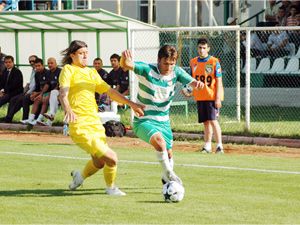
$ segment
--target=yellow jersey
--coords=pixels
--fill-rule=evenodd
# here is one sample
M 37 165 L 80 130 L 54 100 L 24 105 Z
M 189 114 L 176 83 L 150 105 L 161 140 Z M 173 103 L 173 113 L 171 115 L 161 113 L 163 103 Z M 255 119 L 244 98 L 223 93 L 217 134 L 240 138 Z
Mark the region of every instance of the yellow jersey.
M 59 79 L 59 83 L 61 88 L 65 87 L 69 87 L 68 99 L 70 106 L 77 117 L 76 123 L 86 123 L 84 124 L 93 123 L 97 120 L 100 124 L 100 120 L 97 115 L 98 109 L 95 99 L 95 92 L 102 94 L 108 91 L 110 87 L 99 75 L 96 70 L 86 67 L 83 68 L 73 65 L 66 64 L 63 68 L 60 74 Z

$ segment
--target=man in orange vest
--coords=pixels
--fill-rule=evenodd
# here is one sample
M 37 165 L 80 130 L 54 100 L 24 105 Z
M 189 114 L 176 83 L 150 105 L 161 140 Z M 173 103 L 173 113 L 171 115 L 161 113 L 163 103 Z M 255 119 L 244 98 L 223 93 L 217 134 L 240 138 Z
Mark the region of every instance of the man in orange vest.
M 197 45 L 198 51 L 199 56 L 196 57 L 190 60 L 190 64 L 191 72 L 192 77 L 199 81 L 200 80 L 205 84 L 204 88 L 200 89 L 194 89 L 191 95 L 194 95 L 194 98 L 197 103 L 198 115 L 198 119 L 199 123 L 204 123 L 204 138 L 205 144 L 201 152 L 204 153 L 212 153 L 212 134 L 214 134 L 215 140 L 217 144 L 216 153 L 224 153 L 222 142 L 222 138 L 221 129 L 218 121 L 217 121 L 219 114 L 219 110 L 222 106 L 221 102 L 224 98 L 224 94 L 222 80 L 222 73 L 220 64 L 218 59 L 208 54 L 210 49 L 210 47 L 207 38 L 200 38 Z

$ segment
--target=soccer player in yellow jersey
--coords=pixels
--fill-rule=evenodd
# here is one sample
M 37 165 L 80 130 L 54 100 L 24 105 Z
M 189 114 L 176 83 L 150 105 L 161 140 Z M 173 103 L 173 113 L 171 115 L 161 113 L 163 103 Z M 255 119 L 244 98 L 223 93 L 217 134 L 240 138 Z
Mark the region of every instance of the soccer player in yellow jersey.
M 222 79 L 222 73 L 220 64 L 217 58 L 209 55 L 210 47 L 207 38 L 200 38 L 197 45 L 198 51 L 199 56 L 196 57 L 190 60 L 190 64 L 191 72 L 192 77 L 203 82 L 205 84 L 203 89 L 194 89 L 193 92 L 194 98 L 197 103 L 198 115 L 198 119 L 199 123 L 204 123 L 204 138 L 205 144 L 202 150 L 202 153 L 211 153 L 211 148 L 212 136 L 214 133 L 215 141 L 217 142 L 216 153 L 224 153 L 222 142 L 221 128 L 218 122 L 219 110 L 222 106 L 221 102 L 224 97 Z
M 60 74 L 59 80 L 60 88 L 60 98 L 65 114 L 64 121 L 69 123 L 69 133 L 73 141 L 90 155 L 92 159 L 88 161 L 82 172 L 78 171 L 72 171 L 73 180 L 69 186 L 70 190 L 76 190 L 83 182 L 87 178 L 103 168 L 104 177 L 106 184 L 106 194 L 120 196 L 127 195 L 115 186 L 115 181 L 117 169 L 117 154 L 108 146 L 106 141 L 105 130 L 97 114 L 97 106 L 94 96 L 96 91 L 98 94 L 107 93 L 111 99 L 121 103 L 129 105 L 135 112 L 139 116 L 143 116 L 143 106 L 135 103 L 129 100 L 113 89 L 101 79 L 96 70 L 87 67 L 88 60 L 88 51 L 86 43 L 76 40 L 71 42 L 70 46 L 62 52 L 64 57 L 62 61 L 64 66 Z

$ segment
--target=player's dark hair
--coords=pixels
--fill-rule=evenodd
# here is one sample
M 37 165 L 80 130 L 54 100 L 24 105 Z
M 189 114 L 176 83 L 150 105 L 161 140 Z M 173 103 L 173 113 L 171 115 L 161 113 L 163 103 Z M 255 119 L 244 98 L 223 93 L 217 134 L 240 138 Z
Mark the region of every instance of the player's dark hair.
M 102 63 L 102 59 L 98 57 L 93 60 L 94 62 L 97 61 L 101 61 Z
M 158 59 L 164 58 L 168 58 L 177 60 L 178 55 L 177 51 L 175 47 L 170 45 L 165 45 L 161 47 L 158 53 Z
M 198 46 L 199 44 L 203 45 L 207 44 L 209 47 L 210 45 L 207 38 L 200 38 L 197 43 Z
M 14 62 L 14 57 L 10 55 L 8 55 L 4 57 L 4 61 L 7 60 L 12 60 L 10 61 Z
M 75 40 L 71 42 L 68 48 L 62 51 L 61 53 L 63 56 L 62 63 L 63 65 L 70 64 L 72 63 L 72 59 L 70 55 L 74 53 L 79 49 L 86 47 L 86 48 L 88 47 L 86 43 L 82 41 L 78 40 Z
M 110 60 L 114 58 L 118 60 L 119 62 L 120 60 L 120 56 L 117 54 L 115 53 L 110 56 Z
M 38 64 L 39 63 L 43 65 L 43 60 L 40 58 L 36 58 L 35 62 L 33 63 Z

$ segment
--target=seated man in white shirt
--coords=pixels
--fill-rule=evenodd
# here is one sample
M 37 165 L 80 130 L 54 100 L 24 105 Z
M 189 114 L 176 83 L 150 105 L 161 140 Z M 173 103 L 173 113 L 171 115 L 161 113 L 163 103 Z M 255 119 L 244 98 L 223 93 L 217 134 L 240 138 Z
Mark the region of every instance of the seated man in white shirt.
M 289 37 L 286 31 L 273 31 L 273 33 L 269 36 L 267 44 L 269 53 L 270 56 L 279 57 L 285 56 L 289 54 L 292 54 L 292 47 L 289 42 Z

